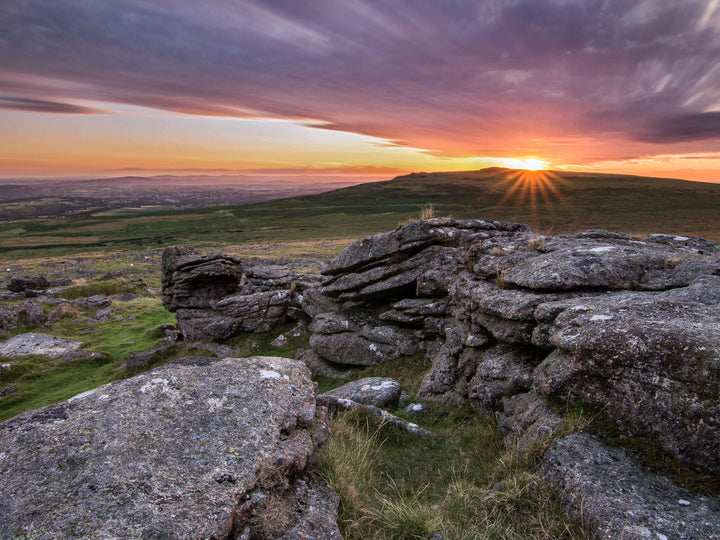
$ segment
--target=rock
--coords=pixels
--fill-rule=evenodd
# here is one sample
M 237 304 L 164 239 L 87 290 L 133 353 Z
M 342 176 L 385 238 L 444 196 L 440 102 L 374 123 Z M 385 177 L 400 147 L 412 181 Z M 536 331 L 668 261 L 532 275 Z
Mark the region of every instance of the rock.
M 349 399 L 340 398 L 326 393 L 318 396 L 317 404 L 332 410 L 348 410 L 359 409 L 364 411 L 368 414 L 377 418 L 384 424 L 389 424 L 414 435 L 431 438 L 436 436 L 434 433 L 406 420 L 393 415 L 386 411 L 375 406 L 362 404 Z
M 338 364 L 356 366 L 368 366 L 404 355 L 409 355 L 419 351 L 422 345 L 417 336 L 392 326 L 375 324 L 371 321 L 353 320 L 342 314 L 333 313 L 320 315 L 314 319 L 310 328 L 313 332 L 310 341 L 310 346 L 323 359 Z
M 77 349 L 82 345 L 82 342 L 64 339 L 51 335 L 36 333 L 26 333 L 12 337 L 0 344 L 0 356 L 6 356 L 12 358 L 23 355 L 32 354 L 42 355 L 49 358 L 53 358 L 61 356 Z
M 297 325 L 287 333 L 292 337 L 301 337 L 307 333 L 307 324 L 303 321 L 298 321 Z
M 648 471 L 635 459 L 622 450 L 608 447 L 596 438 L 584 433 L 577 433 L 555 441 L 543 460 L 540 471 L 556 490 L 572 516 L 590 528 L 598 539 L 644 539 L 648 538 L 687 539 L 720 539 L 720 505 L 718 499 L 699 496 L 677 486 L 664 477 Z
M 462 239 L 478 231 L 512 231 L 530 230 L 526 225 L 478 220 L 456 220 L 449 218 L 436 218 L 410 223 L 399 228 L 395 231 L 377 234 L 358 241 L 347 248 L 337 257 L 328 263 L 322 270 L 322 274 L 333 275 L 353 271 L 363 266 L 370 265 L 399 253 L 415 253 L 431 245 L 460 245 Z
M 50 325 L 62 319 L 75 319 L 79 317 L 79 313 L 75 310 L 72 304 L 68 302 L 61 302 L 48 314 L 47 319 L 46 325 Z
M 105 322 L 109 320 L 112 313 L 112 307 L 106 307 L 96 311 L 93 316 L 93 320 L 101 322 Z
M 416 418 L 424 416 L 427 412 L 428 409 L 424 404 L 411 403 L 403 409 L 403 413 L 411 417 Z
M 478 360 L 475 374 L 468 384 L 468 397 L 473 407 L 481 413 L 487 415 L 493 410 L 496 404 L 502 397 L 530 390 L 533 380 L 533 369 L 539 362 L 536 351 L 524 349 L 502 344 L 484 350 Z
M 486 277 L 497 277 L 510 286 L 542 291 L 568 291 L 604 289 L 615 290 L 641 286 L 647 273 L 668 267 L 668 263 L 684 253 L 676 248 L 655 242 L 644 242 L 599 232 L 593 235 L 584 234 L 548 237 L 546 242 L 536 250 L 515 252 L 500 256 L 484 255 L 472 261 L 474 271 Z
M 550 439 L 563 424 L 563 419 L 559 414 L 555 413 L 535 391 L 531 391 L 504 398 L 500 401 L 500 407 L 495 413 L 498 430 L 502 437 L 505 448 L 515 450 L 521 454 L 528 452 L 538 443 L 547 443 Z
M 105 295 L 99 294 L 90 297 L 82 298 L 73 301 L 72 303 L 77 307 L 83 309 L 98 309 L 108 307 L 112 304 L 110 301 Z
M 313 384 L 308 370 L 301 364 L 288 359 L 257 357 L 245 359 L 224 359 L 205 366 L 168 365 L 130 379 L 107 384 L 63 403 L 24 413 L 0 425 L 0 529 L 9 537 L 36 536 L 39 531 L 52 531 L 53 536 L 93 538 L 229 538 L 243 530 L 258 501 L 285 488 L 298 491 L 292 477 L 302 471 L 314 449 L 313 439 L 325 430 L 320 408 L 316 409 Z
M 336 364 L 322 359 L 316 353 L 310 349 L 303 349 L 301 348 L 296 351 L 295 359 L 304 363 L 310 370 L 314 376 L 320 376 L 332 378 L 345 378 L 354 374 L 357 370 L 351 367 Z
M 298 301 L 304 313 L 311 317 L 314 317 L 323 313 L 333 312 L 338 310 L 338 305 L 331 299 L 325 296 L 321 293 L 319 288 L 311 288 L 298 295 Z
M 549 340 L 556 349 L 534 371 L 534 382 L 541 393 L 561 399 L 581 400 L 602 406 L 606 413 L 625 432 L 654 440 L 677 459 L 702 471 L 720 472 L 720 310 L 720 276 L 706 276 L 695 281 L 691 286 L 658 293 L 630 293 L 583 299 L 557 316 L 549 332 Z
M 282 347 L 286 345 L 288 341 L 286 336 L 282 334 L 280 334 L 272 341 L 271 341 L 270 345 L 274 347 Z
M 49 286 L 48 280 L 43 276 L 12 276 L 8 285 L 7 284 L 7 289 L 13 292 L 24 292 L 28 290 L 37 291 L 41 291 L 47 289 Z
M 221 254 L 202 256 L 193 248 L 185 247 L 169 247 L 162 254 L 162 288 L 163 303 L 168 311 L 174 312 L 180 309 L 200 309 L 209 308 L 214 303 L 237 292 L 242 276 L 241 263 L 239 259 Z
M 17 392 L 17 389 L 12 385 L 8 385 L 0 389 L 0 398 L 10 395 Z
M 127 354 L 125 366 L 128 369 L 144 367 L 155 361 L 170 351 L 178 347 L 178 344 L 167 344 L 145 351 L 131 353 Z
M 44 308 L 42 304 L 37 301 L 32 299 L 28 299 L 20 303 L 15 309 L 17 320 L 17 325 L 38 326 L 44 325 L 48 320 L 44 313 Z
M 188 339 L 225 339 L 237 334 L 253 332 L 259 333 L 266 332 L 284 322 L 291 295 L 290 291 L 270 291 L 254 293 L 249 295 L 236 295 L 225 298 L 216 303 L 212 309 L 178 309 L 176 313 L 178 327 Z
M 401 391 L 401 387 L 399 383 L 393 379 L 380 377 L 369 377 L 350 382 L 333 390 L 332 390 L 321 395 L 333 396 L 340 399 L 348 399 L 366 405 L 372 405 L 376 407 L 389 410 L 393 410 L 397 408 L 399 402 Z

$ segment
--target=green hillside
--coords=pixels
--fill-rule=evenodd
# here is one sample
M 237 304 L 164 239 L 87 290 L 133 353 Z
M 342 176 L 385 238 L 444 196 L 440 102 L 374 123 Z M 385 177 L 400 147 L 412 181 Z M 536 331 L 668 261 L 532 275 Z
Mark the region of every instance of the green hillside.
M 523 171 L 492 168 L 478 171 L 446 173 L 414 173 L 388 181 L 363 184 L 316 195 L 284 199 L 255 204 L 169 211 L 103 213 L 87 217 L 15 221 L 0 225 L 0 259 L 6 260 L 38 255 L 54 255 L 95 250 L 132 251 L 158 249 L 170 244 L 191 244 L 197 247 L 360 237 L 367 234 L 395 228 L 399 222 L 419 216 L 422 206 L 433 204 L 435 215 L 516 221 L 530 224 L 537 232 L 567 232 L 598 228 L 635 233 L 660 232 L 704 237 L 720 242 L 720 184 L 620 175 L 563 172 Z

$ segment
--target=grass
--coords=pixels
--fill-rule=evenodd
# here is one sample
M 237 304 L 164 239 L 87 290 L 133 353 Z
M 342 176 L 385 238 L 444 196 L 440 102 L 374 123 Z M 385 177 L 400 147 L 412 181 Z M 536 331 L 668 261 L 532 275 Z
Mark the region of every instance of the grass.
M 189 244 L 199 247 L 347 240 L 394 228 L 408 216 L 449 215 L 459 218 L 480 218 L 528 223 L 537 231 L 558 233 L 600 228 L 639 234 L 658 232 L 704 237 L 720 241 L 720 223 L 717 218 L 720 207 L 720 184 L 715 184 L 630 176 L 556 172 L 521 173 L 505 169 L 487 169 L 479 171 L 406 175 L 390 181 L 369 183 L 320 194 L 245 205 L 165 211 L 150 208 L 146 213 L 104 214 L 57 219 L 18 220 L 0 225 L 0 262 L 38 256 L 58 256 L 95 250 L 135 252 L 160 249 L 170 244 Z
M 433 439 L 419 438 L 385 425 L 359 411 L 339 413 L 331 418 L 331 439 L 318 451 L 316 466 L 341 498 L 339 524 L 346 539 L 425 539 L 438 532 L 446 539 L 475 539 L 586 538 L 583 529 L 568 519 L 552 490 L 534 470 L 541 450 L 521 456 L 504 450 L 494 422 L 480 417 L 470 408 L 446 407 L 430 404 L 427 415 L 416 421 L 439 436 Z M 421 353 L 366 368 L 352 377 L 393 376 L 411 396 L 415 393 L 427 370 Z M 319 392 L 348 382 L 319 378 Z M 580 421 L 574 421 L 567 430 L 580 428 Z
M 552 490 L 532 468 L 506 468 L 503 453 L 494 423 L 480 418 L 470 409 L 432 408 L 421 424 L 439 435 L 434 439 L 418 438 L 381 425 L 360 412 L 343 413 L 332 418 L 331 425 L 332 438 L 319 450 L 316 465 L 341 498 L 339 524 L 345 539 L 425 539 L 438 532 L 446 539 L 470 539 L 587 538 L 582 528 L 568 519 Z

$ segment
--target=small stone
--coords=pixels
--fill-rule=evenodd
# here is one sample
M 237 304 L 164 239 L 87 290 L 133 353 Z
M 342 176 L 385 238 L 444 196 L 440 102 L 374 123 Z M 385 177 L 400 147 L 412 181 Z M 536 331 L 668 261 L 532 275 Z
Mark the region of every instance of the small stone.
M 286 336 L 282 334 L 279 334 L 270 344 L 271 346 L 276 347 L 281 347 L 286 345 L 288 340 Z

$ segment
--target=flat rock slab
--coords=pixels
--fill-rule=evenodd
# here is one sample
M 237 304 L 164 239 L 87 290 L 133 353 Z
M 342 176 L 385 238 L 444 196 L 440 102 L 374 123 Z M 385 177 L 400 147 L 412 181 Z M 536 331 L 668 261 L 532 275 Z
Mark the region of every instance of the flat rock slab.
M 310 435 L 324 423 L 316 420 L 315 389 L 308 370 L 302 363 L 282 358 L 254 357 L 245 359 L 228 358 L 206 365 L 168 365 L 130 379 L 110 383 L 56 405 L 27 412 L 0 424 L 0 531 L 8 538 L 228 538 L 244 526 L 238 508 L 250 505 L 249 491 L 263 488 L 261 479 L 279 473 L 287 476 L 302 470 L 315 446 Z
M 327 392 L 322 395 L 330 395 L 342 399 L 348 399 L 363 404 L 390 410 L 397 409 L 402 389 L 400 383 L 390 378 L 376 377 L 370 377 L 350 382 L 337 388 Z
M 15 336 L 0 344 L 0 355 L 13 358 L 24 355 L 33 354 L 43 355 L 52 358 L 58 357 L 70 352 L 78 349 L 83 344 L 79 341 L 69 340 L 50 335 L 38 333 L 26 333 Z
M 584 433 L 576 433 L 555 442 L 546 455 L 540 471 L 555 488 L 570 514 L 591 528 L 598 539 L 622 539 L 626 540 L 645 539 L 720 539 L 720 503 L 717 499 L 696 495 L 674 484 L 664 477 L 648 471 L 635 459 L 622 450 L 609 447 L 594 437 Z

